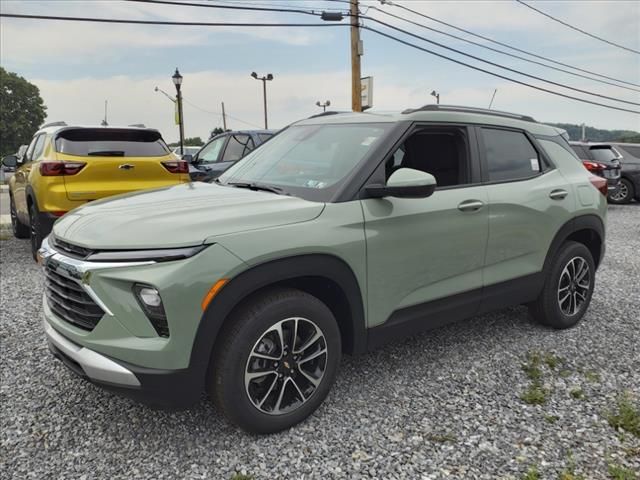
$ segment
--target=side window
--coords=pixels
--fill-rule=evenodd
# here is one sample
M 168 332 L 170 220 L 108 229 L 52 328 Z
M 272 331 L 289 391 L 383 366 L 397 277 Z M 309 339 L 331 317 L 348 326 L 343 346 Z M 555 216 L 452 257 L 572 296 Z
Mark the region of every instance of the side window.
M 35 144 L 36 144 L 41 135 L 35 137 L 29 145 L 23 158 L 23 162 L 26 163 L 32 161 Z
M 524 133 L 513 131 L 488 128 L 482 128 L 482 130 L 489 181 L 503 181 L 523 179 L 536 175 L 542 171 L 542 164 L 538 153 Z
M 260 138 L 261 143 L 263 143 L 269 140 L 273 135 L 271 134 L 259 133 L 258 136 L 259 140 Z
M 253 141 L 249 135 L 231 135 L 222 159 L 222 162 L 236 161 L 242 158 L 254 148 Z
M 470 164 L 468 142 L 466 129 L 455 127 L 449 128 L 427 128 L 419 130 L 410 135 L 386 163 L 385 167 L 387 180 L 395 170 L 402 168 L 410 168 L 423 171 L 432 174 L 436 179 L 438 188 L 461 185 L 470 183 Z
M 220 152 L 227 138 L 228 137 L 224 136 L 216 139 L 211 142 L 204 147 L 202 149 L 198 154 L 198 162 L 204 164 L 213 163 L 217 162 Z
M 31 157 L 32 161 L 36 161 L 42 154 L 44 150 L 45 143 L 47 136 L 46 134 L 43 134 L 39 135 L 35 143 L 34 149 Z
M 578 158 L 583 159 L 589 159 L 589 156 L 583 146 L 579 145 L 571 145 L 571 147 L 578 157 Z

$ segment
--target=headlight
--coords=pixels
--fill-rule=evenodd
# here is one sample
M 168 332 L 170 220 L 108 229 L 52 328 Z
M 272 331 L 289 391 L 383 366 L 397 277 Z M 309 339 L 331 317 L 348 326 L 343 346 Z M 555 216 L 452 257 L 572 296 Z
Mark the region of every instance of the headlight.
M 148 261 L 162 262 L 176 260 L 185 259 L 195 255 L 206 248 L 209 245 L 200 245 L 192 247 L 160 249 L 119 251 L 115 250 L 109 251 L 104 251 L 93 253 L 86 258 L 86 261 L 95 262 L 125 262 Z

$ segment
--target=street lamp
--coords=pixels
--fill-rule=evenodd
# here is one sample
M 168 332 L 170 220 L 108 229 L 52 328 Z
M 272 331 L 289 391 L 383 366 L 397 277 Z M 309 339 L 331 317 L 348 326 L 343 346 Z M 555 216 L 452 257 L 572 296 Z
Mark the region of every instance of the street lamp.
M 435 97 L 438 105 L 440 104 L 440 94 L 434 90 L 433 89 L 430 95 Z
M 330 106 L 330 104 L 331 104 L 329 100 L 324 101 L 323 103 L 319 101 L 316 102 L 316 106 L 323 108 L 323 113 L 326 112 L 326 107 Z
M 265 129 L 268 129 L 267 110 L 266 82 L 266 81 L 270 81 L 274 79 L 274 76 L 270 73 L 265 76 L 259 77 L 256 72 L 252 72 L 250 76 L 257 80 L 261 80 L 263 83 L 263 91 L 264 113 L 264 119 Z
M 184 131 L 183 110 L 182 101 L 181 86 L 183 78 L 179 71 L 177 66 L 175 72 L 172 78 L 173 82 L 175 86 L 177 94 L 176 97 L 177 101 L 178 115 L 179 132 L 180 142 L 180 154 L 184 156 Z

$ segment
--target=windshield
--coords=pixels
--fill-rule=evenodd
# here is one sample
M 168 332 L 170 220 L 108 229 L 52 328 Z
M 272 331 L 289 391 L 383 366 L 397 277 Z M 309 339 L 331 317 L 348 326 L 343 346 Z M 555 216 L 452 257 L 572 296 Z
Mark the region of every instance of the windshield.
M 254 183 L 279 187 L 285 192 L 311 200 L 327 201 L 368 153 L 373 150 L 393 124 L 345 124 L 299 125 L 288 128 L 252 152 L 224 173 L 219 179 L 221 183 Z
M 618 156 L 614 150 L 611 147 L 608 146 L 604 147 L 590 147 L 591 153 L 596 161 L 605 162 L 609 162 L 618 158 Z
M 153 130 L 138 130 L 106 128 L 81 128 L 64 130 L 59 133 L 55 142 L 57 152 L 69 155 L 84 156 L 111 156 L 134 157 L 152 157 L 168 155 L 169 150 L 158 132 Z
M 217 161 L 221 150 L 227 137 L 223 136 L 216 139 L 211 142 L 204 147 L 203 147 L 198 156 L 198 161 L 201 163 L 213 163 Z

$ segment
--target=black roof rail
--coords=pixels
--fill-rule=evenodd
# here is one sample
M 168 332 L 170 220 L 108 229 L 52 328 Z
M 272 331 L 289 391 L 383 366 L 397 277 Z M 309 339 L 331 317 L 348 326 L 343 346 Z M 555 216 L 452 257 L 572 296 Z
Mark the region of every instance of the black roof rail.
M 423 111 L 445 111 L 467 113 L 473 113 L 496 116 L 515 119 L 525 121 L 537 123 L 535 119 L 530 116 L 495 110 L 481 108 L 450 105 L 445 105 L 429 104 L 418 108 L 412 109 L 407 109 L 401 112 L 403 114 L 408 114 Z
M 67 126 L 67 123 L 63 121 L 55 121 L 57 122 L 52 122 L 45 124 L 44 125 L 39 128 L 42 129 L 50 127 L 63 126 Z
M 128 125 L 129 127 L 146 128 L 146 126 L 147 125 L 139 123 L 141 124 L 132 124 Z

